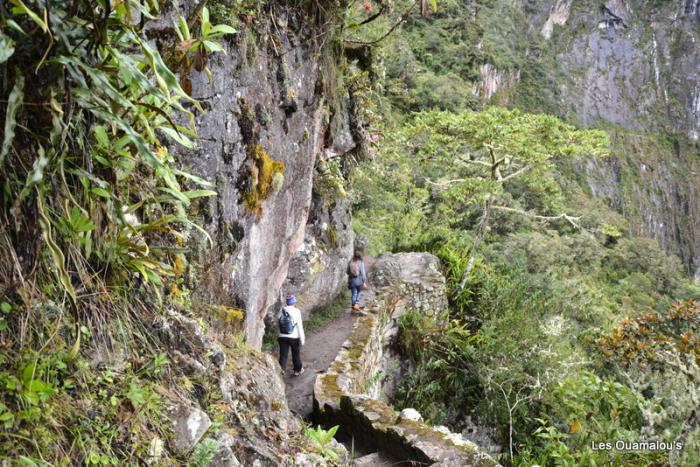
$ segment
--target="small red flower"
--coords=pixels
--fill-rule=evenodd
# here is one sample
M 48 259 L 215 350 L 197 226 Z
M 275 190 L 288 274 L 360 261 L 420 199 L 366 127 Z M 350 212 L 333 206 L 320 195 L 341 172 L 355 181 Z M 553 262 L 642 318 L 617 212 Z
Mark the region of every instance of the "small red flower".
M 370 2 L 364 2 L 362 6 L 366 11 L 370 11 L 372 8 L 372 3 Z

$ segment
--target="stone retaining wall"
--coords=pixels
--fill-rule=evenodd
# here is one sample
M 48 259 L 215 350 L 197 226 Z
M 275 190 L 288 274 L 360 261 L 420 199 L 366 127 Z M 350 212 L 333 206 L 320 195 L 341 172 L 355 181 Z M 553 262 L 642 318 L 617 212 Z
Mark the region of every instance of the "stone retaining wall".
M 408 309 L 432 315 L 437 314 L 447 309 L 448 305 L 445 278 L 440 272 L 440 263 L 438 258 L 428 253 L 411 253 L 391 254 L 385 253 L 376 259 L 369 274 L 369 280 L 376 292 L 375 298 L 369 306 L 368 310 L 377 313 L 390 308 L 394 319 L 397 312 L 401 313 Z
M 496 466 L 496 462 L 476 445 L 443 427 L 430 427 L 415 417 L 402 416 L 379 398 L 383 365 L 384 347 L 395 333 L 398 318 L 406 310 L 411 309 L 429 313 L 441 313 L 447 306 L 444 279 L 437 269 L 438 261 L 434 256 L 422 253 L 408 253 L 393 255 L 384 255 L 376 260 L 369 279 L 375 288 L 375 296 L 367 308 L 368 314 L 358 319 L 337 357 L 326 373 L 318 376 L 314 388 L 314 419 L 325 425 L 339 425 L 341 430 L 364 444 L 388 453 L 401 460 L 418 462 L 429 465 Z

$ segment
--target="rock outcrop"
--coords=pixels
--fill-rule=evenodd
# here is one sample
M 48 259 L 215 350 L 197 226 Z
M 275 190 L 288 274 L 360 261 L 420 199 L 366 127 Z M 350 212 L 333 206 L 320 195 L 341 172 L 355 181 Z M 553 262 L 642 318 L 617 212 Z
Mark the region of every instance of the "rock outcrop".
M 190 363 L 182 370 L 188 374 L 188 368 L 203 368 L 202 372 L 179 376 L 179 386 L 167 392 L 169 404 L 166 412 L 170 422 L 171 438 L 168 445 L 172 452 L 186 459 L 200 442 L 212 444 L 215 461 L 213 465 L 229 466 L 258 464 L 264 466 L 284 465 L 293 452 L 299 450 L 294 438 L 301 433 L 302 424 L 289 410 L 284 393 L 284 382 L 277 362 L 272 356 L 244 346 L 234 348 L 220 344 L 220 336 L 184 313 L 173 310 L 166 316 L 157 317 L 151 330 L 166 345 L 174 349 Z M 186 387 L 196 384 L 198 397 L 188 399 Z
M 208 415 L 203 411 L 196 407 L 191 407 L 185 404 L 179 403 L 169 408 L 167 413 L 172 423 L 172 430 L 174 435 L 170 443 L 174 451 L 181 455 L 186 455 L 192 450 L 212 424 Z
M 192 94 L 206 111 L 197 115 L 196 127 L 198 132 L 195 150 L 182 155 L 194 174 L 214 184 L 218 195 L 205 201 L 198 207 L 201 223 L 213 241 L 213 250 L 203 240 L 192 260 L 190 275 L 194 298 L 201 302 L 233 306 L 245 310 L 245 329 L 249 345 L 261 347 L 266 312 L 277 308 L 294 257 L 287 289 L 302 292 L 311 308 L 324 304 L 340 290 L 342 271 L 332 265 L 349 259 L 352 239 L 348 205 L 341 190 L 322 199 L 314 183 L 319 165 L 325 165 L 329 157 L 341 158 L 356 146 L 340 104 L 349 97 L 341 87 L 334 96 L 325 91 L 337 80 L 333 52 L 319 38 L 336 26 L 332 21 L 322 22 L 321 30 L 315 30 L 301 11 L 275 7 L 271 3 L 253 27 L 248 27 L 224 44 L 227 53 L 213 54 L 208 64 L 213 77 L 210 82 L 204 73 L 191 73 Z M 175 12 L 165 10 L 162 20 L 148 29 L 152 38 L 167 33 Z M 276 164 L 284 169 L 272 177 L 271 189 L 259 190 L 266 164 Z M 188 17 L 197 2 L 189 1 L 183 4 L 184 17 Z M 341 189 L 344 182 L 342 173 L 336 169 L 332 175 Z

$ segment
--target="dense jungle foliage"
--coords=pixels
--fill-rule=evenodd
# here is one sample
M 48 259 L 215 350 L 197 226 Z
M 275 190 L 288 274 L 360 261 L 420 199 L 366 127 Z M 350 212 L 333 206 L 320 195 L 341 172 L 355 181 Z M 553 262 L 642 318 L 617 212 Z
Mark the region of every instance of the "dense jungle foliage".
M 189 394 L 209 385 L 205 377 L 193 382 L 174 369 L 161 341 L 147 329 L 166 306 L 191 307 L 183 285 L 186 242 L 196 236 L 209 237 L 192 219 L 193 202 L 215 194 L 210 183 L 193 175 L 168 151 L 168 146 L 193 147 L 194 114 L 203 109 L 190 96 L 189 74 L 208 73 L 208 55 L 224 52 L 217 40 L 236 31 L 230 25 L 212 25 L 207 8 L 201 8 L 189 23 L 181 15 L 174 26 L 169 48 L 159 50 L 141 34 L 144 21 L 160 15 L 158 2 L 23 1 L 12 0 L 1 5 L 0 62 L 2 77 L 2 110 L 4 126 L 0 156 L 0 450 L 3 465 L 52 465 L 131 465 L 162 454 L 168 428 L 162 423 L 169 385 Z M 213 305 L 208 315 L 241 322 L 242 311 Z
M 663 250 L 656 240 L 631 236 L 627 220 L 590 192 L 582 171 L 587 158 L 604 158 L 622 152 L 619 131 L 578 130 L 553 115 L 564 116 L 568 110 L 556 107 L 556 70 L 543 52 L 537 61 L 523 53 L 525 48 L 537 48 L 543 39 L 518 21 L 522 13 L 505 2 L 445 1 L 431 18 L 411 17 L 376 49 L 374 75 L 381 78 L 366 91 L 371 104 L 371 158 L 354 175 L 354 226 L 357 233 L 367 236 L 370 251 L 429 251 L 442 259 L 452 293 L 447 327 L 414 312 L 402 317 L 401 347 L 415 364 L 405 376 L 395 405 L 416 408 L 435 424 L 445 424 L 456 430 L 484 427 L 502 448 L 501 462 L 514 465 L 696 465 L 700 460 L 700 425 L 697 410 L 700 394 L 700 292 L 677 257 Z M 478 68 L 488 62 L 503 70 L 522 69 L 518 84 L 499 92 L 485 106 L 478 90 Z M 683 450 L 637 451 L 599 450 L 597 444 L 619 440 L 681 442 Z M 503 93 L 508 93 L 508 108 L 492 106 L 503 101 Z M 379 31 L 363 31 L 369 37 L 378 37 Z

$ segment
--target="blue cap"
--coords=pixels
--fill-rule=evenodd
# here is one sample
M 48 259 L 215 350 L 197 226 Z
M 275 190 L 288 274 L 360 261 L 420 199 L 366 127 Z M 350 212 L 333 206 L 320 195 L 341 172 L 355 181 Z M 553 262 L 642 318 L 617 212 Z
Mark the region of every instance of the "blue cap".
M 296 298 L 294 294 L 288 293 L 286 297 L 286 301 L 287 305 L 292 305 L 296 304 L 297 301 Z

